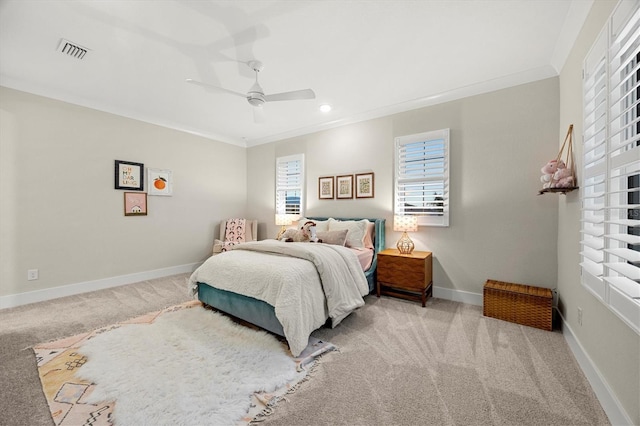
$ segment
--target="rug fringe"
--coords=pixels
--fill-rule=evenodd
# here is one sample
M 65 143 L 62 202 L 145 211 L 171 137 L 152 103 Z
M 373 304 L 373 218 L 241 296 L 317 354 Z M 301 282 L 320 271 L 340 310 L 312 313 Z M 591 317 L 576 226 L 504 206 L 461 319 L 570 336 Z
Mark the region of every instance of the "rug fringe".
M 281 401 L 289 402 L 289 399 L 285 396 L 295 393 L 303 384 L 311 379 L 317 367 L 320 363 L 321 358 L 328 353 L 333 352 L 339 352 L 338 348 L 334 348 L 334 349 L 319 355 L 311 364 L 308 368 L 306 375 L 282 395 L 274 397 L 267 403 L 265 408 L 252 419 L 248 424 L 248 426 L 253 426 L 263 422 L 266 418 L 274 413 L 277 406 Z

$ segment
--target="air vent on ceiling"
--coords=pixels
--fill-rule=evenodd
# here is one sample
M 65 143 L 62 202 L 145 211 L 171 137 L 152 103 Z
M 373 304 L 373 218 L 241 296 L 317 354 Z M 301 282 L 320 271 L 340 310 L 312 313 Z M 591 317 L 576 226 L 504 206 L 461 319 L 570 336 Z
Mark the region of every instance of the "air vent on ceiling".
M 57 51 L 78 59 L 83 59 L 87 53 L 88 53 L 89 49 L 81 46 L 76 43 L 63 39 L 61 39 L 58 47 Z

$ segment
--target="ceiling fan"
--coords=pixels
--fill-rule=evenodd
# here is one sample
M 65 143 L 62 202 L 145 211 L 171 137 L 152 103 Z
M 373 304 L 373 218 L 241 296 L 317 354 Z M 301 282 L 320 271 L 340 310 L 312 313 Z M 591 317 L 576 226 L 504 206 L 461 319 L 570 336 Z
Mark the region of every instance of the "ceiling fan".
M 262 121 L 262 106 L 267 102 L 295 100 L 315 99 L 315 93 L 310 89 L 306 89 L 279 93 L 266 95 L 263 90 L 258 81 L 258 73 L 263 70 L 263 63 L 257 60 L 252 60 L 246 63 L 255 73 L 255 82 L 246 94 L 191 79 L 186 79 L 186 82 L 201 86 L 206 88 L 210 88 L 245 98 L 253 108 L 254 114 L 254 119 L 257 123 Z

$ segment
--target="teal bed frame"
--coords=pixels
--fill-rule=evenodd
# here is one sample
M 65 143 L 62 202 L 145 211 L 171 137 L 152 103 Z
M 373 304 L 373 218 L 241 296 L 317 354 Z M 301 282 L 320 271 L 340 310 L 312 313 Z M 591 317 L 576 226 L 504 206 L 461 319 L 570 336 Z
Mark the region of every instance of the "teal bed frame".
M 276 317 L 274 307 L 266 302 L 247 296 L 215 288 L 205 283 L 198 282 L 198 299 L 205 304 L 239 319 L 246 321 L 278 335 L 285 336 L 282 326 Z M 370 268 L 365 273 L 369 288 L 369 293 L 375 292 L 376 285 L 377 253 L 385 249 L 385 219 L 367 219 L 374 224 L 374 254 Z M 334 218 L 338 220 L 361 220 L 365 218 Z M 309 219 L 321 221 L 329 219 L 322 217 L 309 217 Z

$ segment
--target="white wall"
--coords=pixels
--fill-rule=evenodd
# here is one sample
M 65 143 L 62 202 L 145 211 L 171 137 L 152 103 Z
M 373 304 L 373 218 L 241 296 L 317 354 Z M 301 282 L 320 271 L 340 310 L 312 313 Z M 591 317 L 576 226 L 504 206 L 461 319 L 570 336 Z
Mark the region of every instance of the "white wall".
M 209 255 L 214 234 L 221 219 L 243 214 L 246 208 L 246 149 L 184 133 L 5 88 L 0 88 L 0 263 L 0 297 L 90 281 L 201 262 Z M 123 191 L 114 189 L 114 159 L 144 163 L 148 167 L 172 170 L 174 180 L 173 197 L 148 196 L 148 216 L 126 218 L 123 213 Z M 27 281 L 27 269 L 39 269 L 39 281 Z
M 392 232 L 393 180 L 393 143 L 396 136 L 446 128 L 451 128 L 451 226 L 447 228 L 423 227 L 411 236 L 418 250 L 431 250 L 434 254 L 434 286 L 461 295 L 470 292 L 478 299 L 485 281 L 489 278 L 555 288 L 557 269 L 557 195 L 538 196 L 540 167 L 557 155 L 558 104 L 558 78 L 553 78 L 490 93 L 281 141 L 248 148 L 248 215 L 261 221 L 260 238 L 274 238 L 278 229 L 274 222 L 275 157 L 299 153 L 305 153 L 307 198 L 306 213 L 311 216 L 378 217 L 387 219 L 387 247 L 394 247 L 400 233 Z M 318 177 L 357 173 L 365 171 L 375 172 L 375 199 L 318 200 Z
M 596 370 L 624 410 L 633 424 L 640 424 L 640 337 L 581 286 L 579 262 L 580 240 L 580 191 L 574 191 L 566 197 L 560 197 L 558 236 L 558 275 L 559 309 L 569 328 L 594 366 Z M 582 66 L 584 58 L 603 27 L 617 2 L 600 0 L 595 2 L 579 36 L 560 74 L 560 133 L 563 137 L 569 124 L 574 123 L 575 148 L 575 158 L 578 165 L 582 166 L 582 150 L 581 145 L 583 128 L 582 99 Z M 582 326 L 577 322 L 577 311 L 580 306 L 583 312 Z

